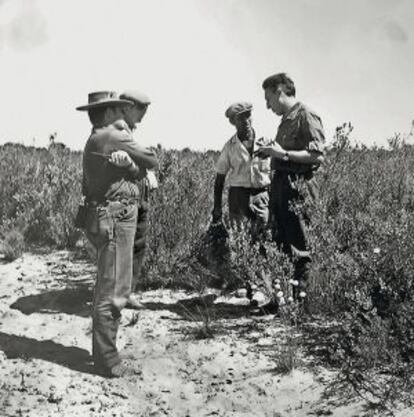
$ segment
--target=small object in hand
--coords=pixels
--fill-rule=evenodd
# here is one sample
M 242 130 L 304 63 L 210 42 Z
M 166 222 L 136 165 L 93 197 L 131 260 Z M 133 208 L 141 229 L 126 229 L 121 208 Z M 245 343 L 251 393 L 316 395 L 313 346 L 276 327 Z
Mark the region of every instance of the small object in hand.
M 257 156 L 260 159 L 265 159 L 269 157 L 269 156 L 263 153 L 261 149 L 262 148 L 258 148 L 258 149 L 254 151 L 253 156 Z

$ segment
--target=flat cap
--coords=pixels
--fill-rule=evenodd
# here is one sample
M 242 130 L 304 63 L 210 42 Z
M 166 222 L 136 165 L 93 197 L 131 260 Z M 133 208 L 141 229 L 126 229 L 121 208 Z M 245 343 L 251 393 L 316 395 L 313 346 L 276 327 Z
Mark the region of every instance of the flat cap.
M 248 102 L 237 102 L 232 104 L 226 109 L 225 115 L 227 118 L 232 119 L 235 115 L 250 111 L 252 110 L 252 104 Z
M 132 102 L 145 106 L 150 105 L 151 101 L 149 97 L 143 93 L 137 90 L 129 90 L 122 92 L 119 97 L 120 99 L 132 101 Z

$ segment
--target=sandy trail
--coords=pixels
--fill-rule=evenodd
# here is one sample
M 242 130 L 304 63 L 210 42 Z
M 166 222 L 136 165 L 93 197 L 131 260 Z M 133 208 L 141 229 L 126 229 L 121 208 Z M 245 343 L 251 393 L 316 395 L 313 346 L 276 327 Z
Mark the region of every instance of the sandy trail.
M 276 373 L 275 360 L 287 330 L 271 316 L 260 318 L 249 317 L 244 300 L 210 295 L 210 313 L 216 319 L 213 323 L 214 339 L 196 339 L 201 324 L 190 319 L 198 312 L 196 295 L 178 291 L 163 290 L 146 292 L 143 296 L 145 308 L 137 314 L 130 310 L 125 310 L 119 337 L 119 346 L 127 360 L 142 367 L 142 375 L 117 380 L 106 379 L 94 374 L 90 363 L 91 323 L 89 316 L 94 270 L 92 265 L 67 251 L 42 254 L 28 254 L 12 263 L 0 264 L 0 416 L 49 416 L 248 416 L 277 417 L 330 415 L 343 417 L 360 415 L 361 405 L 339 407 L 322 400 L 324 372 L 309 372 L 305 367 L 297 369 L 287 376 Z

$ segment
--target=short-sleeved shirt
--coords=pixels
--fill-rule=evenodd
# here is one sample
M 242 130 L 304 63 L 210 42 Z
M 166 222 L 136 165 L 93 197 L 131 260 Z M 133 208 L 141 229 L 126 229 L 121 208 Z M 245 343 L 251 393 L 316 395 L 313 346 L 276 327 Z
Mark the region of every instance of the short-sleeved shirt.
M 271 171 L 270 162 L 270 158 L 260 158 L 257 156 L 252 156 L 247 149 L 235 134 L 231 139 L 227 141 L 222 150 L 216 165 L 216 171 L 218 174 L 227 175 L 227 182 L 231 187 L 262 188 L 267 186 L 271 183 L 270 175 Z M 253 152 L 260 147 L 271 145 L 271 140 L 261 137 L 254 140 Z
M 133 178 L 128 170 L 122 167 L 118 167 L 108 162 L 106 158 L 100 155 L 110 155 L 113 151 L 122 150 L 128 153 L 131 158 L 140 169 L 152 169 L 157 167 L 157 160 L 155 154 L 151 151 L 141 146 L 133 139 L 131 131 L 126 124 L 121 120 L 107 126 L 100 128 L 94 128 L 85 146 L 83 158 L 83 192 L 87 199 L 93 201 L 116 200 L 124 198 L 139 198 L 139 187 L 135 178 Z
M 298 151 L 302 150 L 315 151 L 322 154 L 324 150 L 325 137 L 321 119 L 318 115 L 302 103 L 298 102 L 283 116 L 275 139 L 285 151 Z M 317 169 L 319 165 L 313 165 L 297 163 L 289 161 L 287 162 L 274 158 L 272 161 L 272 169 L 283 171 L 291 171 L 297 173 L 302 173 Z

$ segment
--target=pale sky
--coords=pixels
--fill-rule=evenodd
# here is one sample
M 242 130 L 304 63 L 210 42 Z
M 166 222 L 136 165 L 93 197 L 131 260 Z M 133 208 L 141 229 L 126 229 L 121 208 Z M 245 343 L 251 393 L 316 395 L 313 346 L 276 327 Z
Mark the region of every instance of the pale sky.
M 49 133 L 58 132 L 58 140 L 75 149 L 82 149 L 91 129 L 86 113 L 75 111 L 75 107 L 86 103 L 88 91 L 138 89 L 151 96 L 152 104 L 135 137 L 145 145 L 160 143 L 167 148 L 220 149 L 233 131 L 223 113 L 233 101 L 250 101 L 254 105 L 253 122 L 258 134 L 275 136 L 279 119 L 266 108 L 261 85 L 264 78 L 276 72 L 288 72 L 295 81 L 298 99 L 316 110 L 323 120 L 328 140 L 338 125 L 351 120 L 355 128 L 353 134 L 355 139 L 367 144 L 384 144 L 395 132 L 408 133 L 414 116 L 414 0 L 184 0 L 0 0 L 0 102 L 1 110 L 0 143 L 14 141 L 41 146 L 47 145 Z

